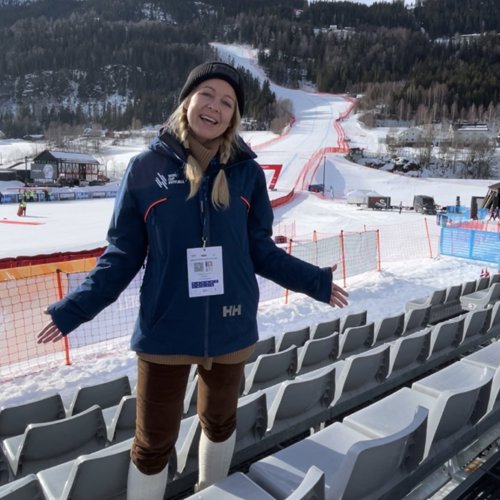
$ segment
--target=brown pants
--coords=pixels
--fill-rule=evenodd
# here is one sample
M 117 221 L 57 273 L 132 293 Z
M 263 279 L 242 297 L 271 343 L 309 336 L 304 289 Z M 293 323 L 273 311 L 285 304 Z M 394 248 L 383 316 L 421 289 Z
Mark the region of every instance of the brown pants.
M 136 431 L 131 451 L 132 461 L 142 473 L 150 475 L 158 473 L 164 469 L 174 448 L 178 435 L 183 412 L 183 402 L 191 365 L 164 365 L 152 363 L 138 358 L 137 406 Z M 212 442 L 222 442 L 229 438 L 236 427 L 236 410 L 245 363 L 233 364 L 218 364 L 214 363 L 209 371 L 198 365 L 198 380 L 197 411 L 203 431 Z

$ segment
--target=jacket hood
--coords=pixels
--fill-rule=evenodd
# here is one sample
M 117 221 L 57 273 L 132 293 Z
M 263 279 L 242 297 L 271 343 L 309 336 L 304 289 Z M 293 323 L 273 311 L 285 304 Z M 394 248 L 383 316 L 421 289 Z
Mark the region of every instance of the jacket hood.
M 153 151 L 164 156 L 173 157 L 184 164 L 187 159 L 187 154 L 186 150 L 178 140 L 167 130 L 163 128 L 159 132 L 158 136 L 153 139 L 149 147 Z M 239 162 L 256 158 L 256 155 L 239 135 L 236 138 L 236 145 L 234 149 L 233 155 L 228 166 Z

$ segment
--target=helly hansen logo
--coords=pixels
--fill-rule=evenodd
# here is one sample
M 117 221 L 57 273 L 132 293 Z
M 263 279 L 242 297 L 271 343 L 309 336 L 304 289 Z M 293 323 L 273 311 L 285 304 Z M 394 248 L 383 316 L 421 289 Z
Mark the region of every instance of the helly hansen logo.
M 241 304 L 237 304 L 239 305 L 235 305 L 223 306 L 223 317 L 228 317 L 241 316 Z

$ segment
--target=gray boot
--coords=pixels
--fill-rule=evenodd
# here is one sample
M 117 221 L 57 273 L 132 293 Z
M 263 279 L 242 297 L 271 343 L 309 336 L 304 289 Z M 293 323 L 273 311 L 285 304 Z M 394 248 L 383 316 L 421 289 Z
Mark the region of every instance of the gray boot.
M 141 472 L 132 461 L 130 461 L 127 484 L 127 500 L 163 500 L 166 488 L 168 471 L 168 463 L 161 472 L 151 475 L 147 475 Z
M 199 446 L 199 480 L 196 486 L 197 492 L 225 478 L 228 474 L 234 450 L 236 438 L 236 431 L 225 441 L 217 443 L 210 441 L 202 430 Z

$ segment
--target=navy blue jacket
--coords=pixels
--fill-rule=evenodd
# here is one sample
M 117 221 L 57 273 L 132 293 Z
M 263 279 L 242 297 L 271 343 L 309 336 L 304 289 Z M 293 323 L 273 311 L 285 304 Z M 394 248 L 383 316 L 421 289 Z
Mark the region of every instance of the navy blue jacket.
M 230 192 L 230 207 L 216 210 L 209 201 L 213 180 L 221 167 L 217 157 L 210 163 L 198 195 L 188 200 L 189 184 L 184 175 L 186 152 L 171 135 L 165 133 L 153 141 L 150 148 L 132 159 L 121 183 L 107 237 L 109 245 L 83 283 L 62 300 L 48 307 L 52 319 L 64 335 L 89 320 L 118 298 L 145 262 L 145 273 L 140 293 L 140 309 L 131 342 L 132 350 L 146 353 L 215 356 L 235 351 L 253 344 L 258 340 L 256 319 L 259 295 L 255 273 L 272 280 L 286 288 L 306 294 L 317 300 L 328 303 L 330 299 L 332 275 L 330 268 L 320 268 L 291 256 L 275 245 L 272 239 L 273 215 L 263 171 L 254 159 L 255 155 L 240 138 L 237 152 L 225 168 Z M 206 220 L 207 246 L 221 246 L 223 255 L 224 294 L 206 297 L 189 298 L 186 250 L 202 246 L 202 223 Z

